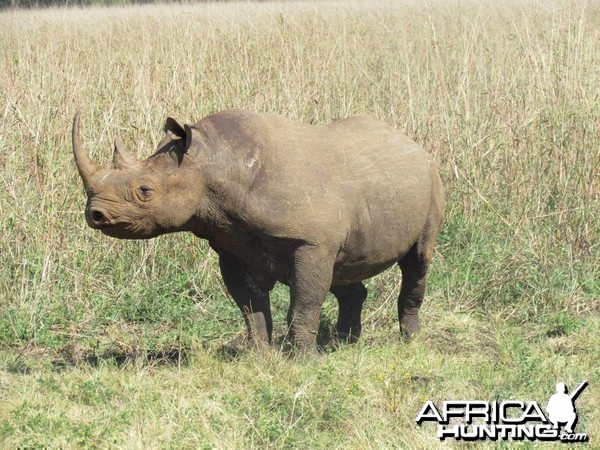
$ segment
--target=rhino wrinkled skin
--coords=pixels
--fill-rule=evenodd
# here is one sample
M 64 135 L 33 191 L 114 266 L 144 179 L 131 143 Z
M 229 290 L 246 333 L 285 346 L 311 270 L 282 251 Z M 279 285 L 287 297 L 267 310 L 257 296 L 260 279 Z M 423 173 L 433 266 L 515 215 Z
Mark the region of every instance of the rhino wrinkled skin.
M 272 342 L 272 323 L 269 294 L 277 281 L 290 287 L 289 332 L 298 350 L 314 353 L 320 313 L 327 292 L 333 293 L 339 304 L 337 334 L 354 341 L 361 333 L 361 312 L 367 291 L 362 281 L 398 263 L 403 275 L 398 304 L 401 334 L 409 339 L 419 328 L 418 312 L 424 296 L 427 271 L 442 221 L 444 205 L 443 187 L 433 158 L 402 133 L 367 116 L 355 116 L 323 126 L 306 125 L 278 116 L 264 115 L 242 110 L 217 112 L 188 127 L 168 117 L 164 129 L 165 135 L 154 154 L 144 161 L 136 161 L 126 152 L 121 141 L 116 139 L 112 168 L 99 168 L 83 150 L 79 134 L 79 112 L 73 120 L 73 146 L 76 164 L 87 194 L 86 219 L 89 226 L 109 236 L 124 239 L 148 239 L 165 233 L 188 231 L 207 241 L 218 254 L 223 281 L 244 316 L 248 332 L 248 345 L 257 346 Z

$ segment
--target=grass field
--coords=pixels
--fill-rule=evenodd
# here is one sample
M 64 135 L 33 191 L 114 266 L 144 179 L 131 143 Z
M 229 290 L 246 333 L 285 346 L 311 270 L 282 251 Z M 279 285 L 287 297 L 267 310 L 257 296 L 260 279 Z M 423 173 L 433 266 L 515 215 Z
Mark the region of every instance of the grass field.
M 537 400 L 544 407 L 559 380 L 572 388 L 586 378 L 591 383 L 577 401 L 578 432 L 588 432 L 591 448 L 600 441 L 600 198 L 600 1 L 429 1 L 206 4 L 85 9 L 7 10 L 0 12 L 0 448 L 397 448 L 476 447 L 474 443 L 438 440 L 433 424 L 415 425 L 415 417 L 426 400 Z M 285 358 L 281 352 L 242 355 L 232 360 L 221 349 L 242 331 L 242 318 L 219 278 L 215 254 L 191 235 L 169 235 L 145 242 L 112 240 L 86 227 L 83 215 L 85 196 L 72 159 L 69 124 L 77 108 L 82 110 L 84 144 L 96 160 L 109 162 L 113 137 L 121 135 L 129 148 L 141 158 L 154 151 L 167 115 L 191 123 L 214 111 L 235 107 L 280 114 L 317 124 L 363 112 L 403 130 L 436 156 L 447 191 L 447 218 L 438 245 L 422 313 L 423 331 L 411 345 L 400 343 L 395 309 L 401 275 L 395 269 L 370 280 L 361 343 L 337 348 L 330 339 L 337 306 L 330 298 L 323 309 L 321 337 L 325 352 L 321 362 Z M 288 292 L 279 285 L 272 296 L 277 342 L 284 336 Z M 527 440 L 516 447 L 534 448 Z M 490 448 L 508 444 L 488 442 Z

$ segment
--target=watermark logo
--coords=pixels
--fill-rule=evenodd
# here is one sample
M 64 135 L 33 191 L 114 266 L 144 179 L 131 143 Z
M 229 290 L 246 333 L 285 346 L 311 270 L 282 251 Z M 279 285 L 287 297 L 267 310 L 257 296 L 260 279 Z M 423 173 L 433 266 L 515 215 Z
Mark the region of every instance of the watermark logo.
M 590 439 L 586 433 L 576 433 L 575 428 L 578 419 L 575 403 L 576 399 L 588 385 L 588 381 L 584 381 L 569 394 L 566 386 L 562 383 L 556 384 L 556 393 L 551 396 L 544 411 L 536 401 L 525 402 L 519 401 L 443 401 L 440 409 L 431 401 L 426 401 L 415 419 L 418 425 L 430 421 L 438 423 L 438 436 L 440 440 L 451 439 L 470 441 L 483 440 L 510 440 L 521 441 L 525 440 L 536 441 L 586 442 Z

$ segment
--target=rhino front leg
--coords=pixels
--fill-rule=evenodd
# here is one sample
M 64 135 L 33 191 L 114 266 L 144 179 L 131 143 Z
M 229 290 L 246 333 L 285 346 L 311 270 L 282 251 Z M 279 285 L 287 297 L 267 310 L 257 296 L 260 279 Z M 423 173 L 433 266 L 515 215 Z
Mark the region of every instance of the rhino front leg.
M 245 264 L 233 256 L 225 252 L 219 252 L 219 265 L 226 288 L 242 312 L 248 332 L 248 342 L 250 346 L 255 347 L 271 344 L 273 326 L 270 305 L 269 292 L 273 286 L 260 286 L 249 273 Z
M 305 245 L 295 250 L 290 285 L 290 307 L 288 313 L 288 323 L 291 337 L 298 351 L 302 353 L 317 353 L 316 340 L 318 329 L 321 309 L 327 293 L 330 289 L 335 258 L 326 250 L 320 247 L 311 245 Z
M 344 339 L 353 343 L 358 341 L 361 333 L 361 315 L 364 301 L 367 295 L 367 290 L 363 283 L 359 282 L 353 284 L 337 286 L 332 286 L 330 290 L 338 300 L 339 308 L 339 314 L 336 329 L 339 338 Z

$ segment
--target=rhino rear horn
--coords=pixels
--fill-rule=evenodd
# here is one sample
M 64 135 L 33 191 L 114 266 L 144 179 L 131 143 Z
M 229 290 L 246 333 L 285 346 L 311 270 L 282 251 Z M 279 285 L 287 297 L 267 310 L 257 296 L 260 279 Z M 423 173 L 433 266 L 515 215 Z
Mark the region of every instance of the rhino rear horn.
M 137 161 L 133 158 L 125 148 L 122 140 L 118 136 L 114 142 L 113 165 L 114 169 L 124 169 L 131 168 L 137 165 Z
M 73 120 L 72 137 L 73 152 L 77 168 L 85 187 L 89 185 L 92 176 L 97 170 L 97 166 L 92 161 L 83 149 L 80 136 L 80 110 L 75 115 Z

